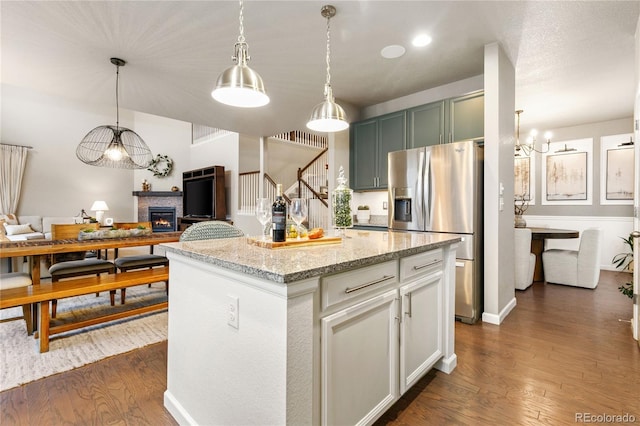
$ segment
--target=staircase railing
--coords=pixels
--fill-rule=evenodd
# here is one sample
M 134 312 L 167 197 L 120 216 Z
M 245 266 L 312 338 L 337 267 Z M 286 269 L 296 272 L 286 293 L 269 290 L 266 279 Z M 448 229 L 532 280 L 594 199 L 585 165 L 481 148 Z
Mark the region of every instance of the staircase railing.
M 320 190 L 322 186 L 326 186 L 327 180 L 327 159 L 328 145 L 326 137 L 311 134 L 304 132 L 294 131 L 272 136 L 275 138 L 308 146 L 323 149 L 307 165 L 298 169 L 296 182 L 284 190 L 283 196 L 289 205 L 291 201 L 288 195 L 294 191 L 297 197 L 308 199 L 308 223 L 310 227 L 319 227 L 328 228 L 328 209 L 327 194 L 323 194 Z M 255 205 L 260 189 L 260 171 L 239 173 L 239 211 L 244 214 L 254 214 Z M 276 196 L 276 181 L 266 173 L 263 177 L 263 197 L 274 200 Z

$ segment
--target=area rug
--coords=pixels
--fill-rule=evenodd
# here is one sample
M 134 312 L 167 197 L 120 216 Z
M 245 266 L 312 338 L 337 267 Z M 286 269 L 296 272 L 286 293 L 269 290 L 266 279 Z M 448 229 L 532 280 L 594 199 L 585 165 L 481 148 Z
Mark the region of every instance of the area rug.
M 69 370 L 115 355 L 123 353 L 167 339 L 167 310 L 137 316 L 55 335 L 51 337 L 49 353 L 40 353 L 37 339 L 27 335 L 21 308 L 13 308 L 0 311 L 0 392 L 38 379 Z M 101 310 L 116 311 L 166 301 L 166 295 L 163 283 L 156 283 L 152 287 L 140 286 L 127 289 L 125 306 L 120 304 L 119 291 L 116 297 L 116 306 L 110 307 L 109 296 L 106 292 L 99 295 L 90 295 L 59 300 L 56 323 L 88 318 L 99 314 Z M 20 319 L 9 320 L 16 317 Z

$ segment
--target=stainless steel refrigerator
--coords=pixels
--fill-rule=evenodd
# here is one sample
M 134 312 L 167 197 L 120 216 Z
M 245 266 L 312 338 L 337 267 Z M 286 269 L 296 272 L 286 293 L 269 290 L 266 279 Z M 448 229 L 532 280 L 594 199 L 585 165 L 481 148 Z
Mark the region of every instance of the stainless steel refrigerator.
M 483 143 L 476 141 L 460 142 L 392 152 L 388 154 L 389 229 L 396 230 L 456 234 L 463 238 L 456 252 L 456 293 L 455 314 L 457 319 L 471 324 L 478 320 L 483 310 Z

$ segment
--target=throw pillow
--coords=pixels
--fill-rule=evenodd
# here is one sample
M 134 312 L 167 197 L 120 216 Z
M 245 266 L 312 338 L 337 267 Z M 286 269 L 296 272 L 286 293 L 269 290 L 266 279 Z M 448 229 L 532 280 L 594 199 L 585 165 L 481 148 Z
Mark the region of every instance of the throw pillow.
M 12 214 L 4 215 L 5 214 L 1 215 L 0 216 L 0 220 L 2 220 L 8 224 L 11 225 L 18 225 L 18 223 L 19 223 L 17 218 L 16 215 Z
M 5 223 L 4 222 L 4 227 L 6 231 L 6 235 L 10 236 L 12 235 L 16 235 L 30 233 L 36 232 L 31 228 L 30 223 L 18 225 L 12 225 Z

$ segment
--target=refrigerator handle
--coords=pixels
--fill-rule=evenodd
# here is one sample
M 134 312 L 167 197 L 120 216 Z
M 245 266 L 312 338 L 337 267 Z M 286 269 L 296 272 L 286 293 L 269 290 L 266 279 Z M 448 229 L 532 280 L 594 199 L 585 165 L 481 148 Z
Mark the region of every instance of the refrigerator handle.
M 424 189 L 420 192 L 425 205 L 422 214 L 425 219 L 425 222 L 422 228 L 427 231 L 430 231 L 432 227 L 432 209 L 431 196 L 433 188 L 432 189 L 431 167 L 431 151 L 427 150 L 426 154 L 426 158 L 424 168 L 424 172 L 422 180 L 424 183 Z
M 418 169 L 417 186 L 416 191 L 415 202 L 416 206 L 415 211 L 418 213 L 416 214 L 418 221 L 418 229 L 424 230 L 424 210 L 423 201 L 424 179 L 425 155 L 424 151 L 419 151 Z

